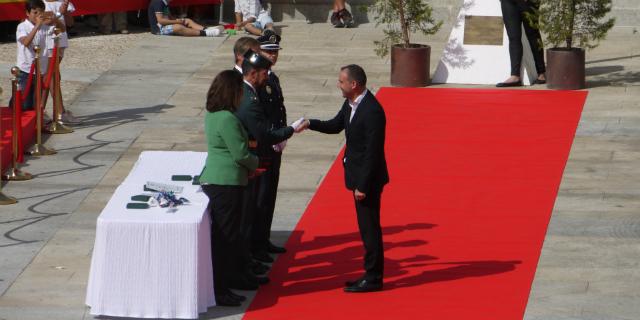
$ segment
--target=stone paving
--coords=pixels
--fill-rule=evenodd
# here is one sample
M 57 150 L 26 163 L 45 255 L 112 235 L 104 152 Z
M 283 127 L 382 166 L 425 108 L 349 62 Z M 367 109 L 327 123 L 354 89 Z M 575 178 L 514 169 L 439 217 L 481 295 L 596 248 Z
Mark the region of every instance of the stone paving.
M 109 71 L 99 76 L 78 98 L 72 107 L 86 122 L 73 134 L 51 137 L 47 143 L 62 152 L 57 156 L 28 161 L 25 169 L 38 175 L 33 181 L 7 184 L 4 192 L 20 197 L 20 205 L 0 208 L 0 280 L 0 320 L 59 319 L 91 319 L 84 298 L 97 217 L 113 191 L 128 173 L 142 150 L 205 150 L 202 121 L 205 93 L 214 74 L 233 65 L 232 46 L 237 36 L 226 39 L 145 38 L 127 51 Z M 638 102 L 640 95 L 640 36 L 633 27 L 617 27 L 601 46 L 588 54 L 589 96 L 565 172 L 524 319 L 637 319 L 640 309 L 637 284 L 640 279 L 640 218 L 638 214 L 640 207 L 640 112 Z M 362 24 L 356 29 L 333 29 L 325 23 L 307 24 L 303 21 L 287 20 L 279 24 L 284 38 L 280 61 L 274 69 L 281 77 L 290 120 L 303 116 L 327 118 L 336 114 L 342 100 L 335 86 L 338 67 L 355 61 L 367 70 L 372 90 L 388 85 L 389 62 L 374 55 L 372 43 L 381 33 L 371 24 Z M 273 234 L 275 242 L 284 243 L 344 142 L 342 135 L 329 136 L 307 132 L 292 137 L 285 152 Z M 437 63 L 449 33 L 451 18 L 442 31 L 433 37 L 415 39 L 432 45 L 432 72 Z M 240 319 L 243 308 L 212 308 L 200 319 Z M 449 8 L 438 13 L 445 17 L 455 17 L 456 10 Z

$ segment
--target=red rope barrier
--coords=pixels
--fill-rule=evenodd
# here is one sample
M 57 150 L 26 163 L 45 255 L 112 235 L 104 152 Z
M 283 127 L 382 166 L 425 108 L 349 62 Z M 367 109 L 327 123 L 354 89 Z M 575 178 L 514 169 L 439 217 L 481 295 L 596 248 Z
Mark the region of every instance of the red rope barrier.
M 53 72 L 54 60 L 57 54 L 57 47 L 54 47 L 52 56 L 50 57 L 50 61 L 49 61 L 47 73 L 45 79 L 45 83 L 43 84 L 43 88 L 45 89 L 49 89 L 50 87 L 51 82 L 53 74 Z
M 18 89 L 15 99 L 14 107 L 16 110 L 14 114 L 16 118 L 15 120 L 17 125 L 16 128 L 16 132 L 12 132 L 17 136 L 17 163 L 24 163 L 23 147 L 22 142 L 22 100 L 23 96 L 22 92 Z
M 22 100 L 26 100 L 31 88 L 35 71 L 35 63 L 32 63 L 31 66 L 29 73 L 29 78 L 28 78 L 26 87 L 23 89 L 22 96 Z

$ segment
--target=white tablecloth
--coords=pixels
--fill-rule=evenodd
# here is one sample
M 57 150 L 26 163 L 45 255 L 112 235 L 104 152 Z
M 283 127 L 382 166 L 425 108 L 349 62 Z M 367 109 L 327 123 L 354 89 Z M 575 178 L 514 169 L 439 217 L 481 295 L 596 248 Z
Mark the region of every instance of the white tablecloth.
M 126 317 L 149 318 L 198 318 L 198 314 L 206 311 L 208 307 L 215 305 L 211 259 L 209 216 L 206 211 L 208 197 L 190 182 L 170 181 L 173 174 L 198 175 L 202 170 L 207 153 L 187 152 L 148 151 L 142 153 L 129 175 L 117 189 L 97 220 L 96 236 L 87 291 L 86 304 L 91 307 L 91 314 Z M 149 209 L 125 209 L 132 195 L 143 194 L 143 186 L 148 181 L 184 186 L 184 190 L 180 195 L 192 201 L 189 205 L 177 207 L 178 211 L 172 212 L 167 208 L 153 207 Z

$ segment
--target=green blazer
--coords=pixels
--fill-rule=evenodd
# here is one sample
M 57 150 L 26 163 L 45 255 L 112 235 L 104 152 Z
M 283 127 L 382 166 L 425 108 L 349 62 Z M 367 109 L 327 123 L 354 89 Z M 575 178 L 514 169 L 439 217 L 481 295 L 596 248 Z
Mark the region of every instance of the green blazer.
M 205 132 L 208 148 L 208 153 L 206 163 L 200 178 L 201 183 L 221 185 L 247 185 L 248 181 L 248 172 L 255 170 L 258 166 L 258 158 L 250 153 L 248 149 L 248 139 L 247 134 L 238 118 L 232 113 L 225 110 L 213 112 L 207 112 L 205 118 Z

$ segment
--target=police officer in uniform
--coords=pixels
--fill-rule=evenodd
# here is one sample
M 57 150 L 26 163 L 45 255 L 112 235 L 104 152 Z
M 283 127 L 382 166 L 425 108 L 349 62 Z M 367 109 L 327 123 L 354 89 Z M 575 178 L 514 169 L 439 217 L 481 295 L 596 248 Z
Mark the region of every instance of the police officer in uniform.
M 249 136 L 249 149 L 261 158 L 260 169 L 269 170 L 269 160 L 263 157 L 264 147 L 276 145 L 290 138 L 294 132 L 294 128 L 301 126 L 302 119 L 290 126 L 274 129 L 271 125 L 265 113 L 266 108 L 259 98 L 258 93 L 265 86 L 268 76 L 268 72 L 272 64 L 268 58 L 252 50 L 248 50 L 244 56 L 242 67 L 244 82 L 244 91 L 242 100 L 235 114 L 247 131 Z M 255 218 L 258 214 L 257 205 L 257 192 L 262 176 L 256 175 L 248 183 L 244 199 L 242 222 L 244 245 L 241 249 L 244 255 L 250 251 L 251 231 Z M 248 271 L 244 270 L 232 280 L 231 288 L 246 290 L 256 290 L 258 284 L 264 284 L 270 280 L 266 277 L 258 277 L 254 275 L 252 261 L 246 259 L 245 263 Z
M 284 253 L 287 249 L 274 245 L 270 240 L 270 232 L 272 224 L 276 200 L 280 171 L 282 152 L 286 144 L 286 140 L 274 145 L 260 145 L 259 150 L 259 155 L 268 165 L 267 171 L 258 179 L 257 202 L 257 214 L 254 220 L 251 232 L 253 257 L 259 261 L 268 263 L 273 262 L 273 258 L 267 253 Z M 271 130 L 280 130 L 287 127 L 287 117 L 283 94 L 278 77 L 270 68 L 265 86 L 258 91 L 259 100 L 264 108 L 265 115 L 269 123 Z M 280 46 L 277 38 L 272 37 L 261 43 L 260 48 L 265 56 L 269 58 L 274 66 L 277 62 Z

